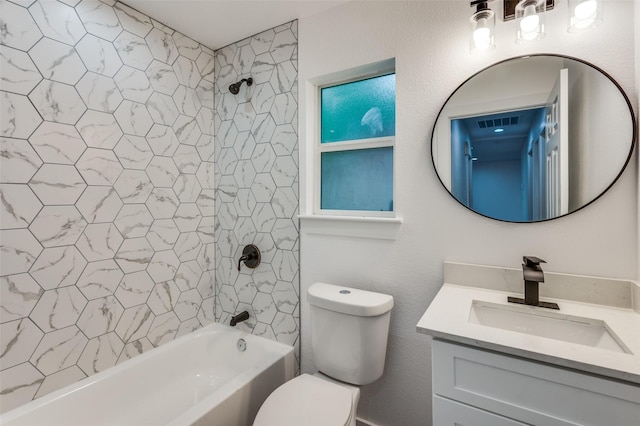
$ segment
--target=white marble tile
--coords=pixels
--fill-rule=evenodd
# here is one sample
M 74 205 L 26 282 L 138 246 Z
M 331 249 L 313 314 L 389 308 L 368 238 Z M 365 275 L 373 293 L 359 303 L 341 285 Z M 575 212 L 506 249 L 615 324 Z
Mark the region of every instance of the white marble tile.
M 35 324 L 43 331 L 47 333 L 55 330 L 59 330 L 72 325 L 76 322 L 85 306 L 87 301 L 80 291 L 74 286 L 67 286 L 45 291 L 29 316 Z
M 131 102 L 131 101 L 125 99 L 115 111 L 114 115 L 124 133 L 140 136 L 144 136 L 153 125 L 153 121 L 144 104 Z
M 145 70 L 149 64 L 153 61 L 153 57 L 144 39 L 138 36 L 125 31 L 124 31 L 114 40 L 114 45 L 124 63 L 125 64 L 141 70 Z
M 292 315 L 278 312 L 275 317 L 271 325 L 276 335 L 278 341 L 290 345 L 294 345 L 299 335 L 299 330 L 295 320 Z
M 180 144 L 180 143 L 171 127 L 158 124 L 154 124 L 147 135 L 146 139 L 155 155 L 168 156 L 172 156 Z
M 200 101 L 195 90 L 187 87 L 183 85 L 180 85 L 173 95 L 173 99 L 180 113 L 191 117 L 195 117 L 202 106 Z
M 24 362 L 25 354 L 27 357 L 32 354 L 38 345 L 44 334 L 29 318 L 21 319 L 4 323 L 0 327 L 0 360 L 3 370 L 9 368 L 13 367 Z
M 176 332 L 175 338 L 177 338 L 197 330 L 203 326 L 197 318 L 192 318 L 188 320 L 181 323 L 177 333 Z
M 149 32 L 145 39 L 154 58 L 167 64 L 172 64 L 177 58 L 179 54 L 178 48 L 175 43 L 171 35 L 159 29 L 155 28 Z
M 200 194 L 196 203 L 201 212 L 203 216 L 213 216 L 215 207 L 215 190 L 209 189 L 203 189 Z
M 124 28 L 126 30 L 141 37 L 146 36 L 153 27 L 151 19 L 145 15 L 120 2 L 114 4 L 114 10 L 119 19 L 121 24 Z
M 167 250 L 171 249 L 177 240 L 180 233 L 173 220 L 169 219 L 156 219 L 151 226 L 146 236 L 147 239 L 155 251 Z
M 84 141 L 88 146 L 96 148 L 111 149 L 115 146 L 123 134 L 113 115 L 88 109 L 76 125 L 76 127 L 80 133 Z
M 249 131 L 239 132 L 238 134 L 233 148 L 236 154 L 239 159 L 250 159 L 256 149 L 256 145 L 255 140 Z M 269 144 L 262 144 L 258 146 L 260 149 L 264 149 L 264 147 L 269 147 Z
M 74 244 L 79 238 L 87 223 L 75 207 L 71 206 L 45 206 L 40 212 L 36 218 L 28 228 L 31 232 L 40 242 L 44 247 L 54 247 Z
M 45 205 L 62 204 L 74 204 L 87 186 L 82 177 L 73 166 L 66 165 L 44 164 L 33 177 L 30 182 L 29 186 Z
M 154 92 L 146 103 L 146 107 L 155 123 L 172 126 L 180 114 L 171 96 L 165 95 L 161 93 Z
M 4 277 L 0 277 L 0 323 L 3 323 L 20 319 L 29 315 L 31 311 L 43 293 L 42 289 L 29 274 L 24 273 Z
M 172 95 L 180 84 L 176 75 L 172 67 L 171 66 L 156 60 L 154 60 L 145 71 L 151 85 L 155 91 L 168 95 Z
M 27 139 L 42 121 L 42 118 L 27 97 L 3 91 L 0 94 L 0 126 L 1 136 L 6 137 Z
M 59 2 L 47 1 L 41 1 L 35 3 L 28 8 L 31 15 L 44 35 L 52 39 L 71 45 L 75 45 L 86 33 L 82 23 L 73 8 Z
M 166 250 L 164 251 L 158 251 L 154 253 L 147 269 L 147 271 L 156 283 L 160 283 L 166 281 L 174 279 L 177 270 L 180 264 L 180 261 L 172 250 Z
M 151 260 L 154 252 L 151 246 L 145 238 L 134 238 L 130 239 L 125 239 L 115 256 L 115 259 L 123 272 L 127 273 L 141 271 L 145 270 Z
M 201 80 L 196 88 L 196 92 L 203 106 L 207 108 L 214 108 L 214 86 L 212 82 L 205 80 Z
M 29 52 L 40 72 L 44 78 L 59 82 L 73 85 L 79 80 L 86 71 L 86 69 L 77 52 L 72 46 L 47 38 L 42 38 Z
M 238 47 L 235 43 L 234 43 L 220 49 L 216 51 L 216 56 L 215 56 L 217 63 L 223 66 L 230 65 L 232 62 Z
M 273 196 L 271 204 L 278 218 L 293 218 L 293 216 L 298 204 L 298 200 L 296 195 L 292 188 L 283 187 L 285 188 L 277 188 Z
M 196 289 L 192 289 L 184 292 L 181 294 L 176 305 L 174 309 L 175 314 L 183 321 L 196 317 L 199 309 L 202 302 L 202 298 Z
M 6 229 L 27 228 L 42 207 L 42 204 L 33 193 L 27 185 L 19 184 L 0 184 L 0 216 L 2 220 L 0 223 L 0 229 Z
M 85 144 L 75 127 L 65 124 L 50 122 L 43 122 L 29 138 L 29 142 L 37 152 L 41 159 L 49 163 L 68 164 L 74 164 L 86 148 Z
M 204 134 L 208 135 L 212 135 L 215 133 L 214 122 L 214 111 L 204 104 L 203 106 L 198 112 L 196 116 L 196 121 L 199 127 L 200 131 Z
M 270 111 L 272 117 L 277 125 L 280 125 L 292 123 L 297 111 L 297 103 L 292 93 L 288 92 L 276 95 L 275 99 Z
M 238 216 L 244 217 L 251 216 L 253 212 L 256 205 L 256 201 L 255 198 L 249 189 L 244 188 L 240 188 L 237 192 L 233 204 L 236 210 Z
M 275 243 L 270 233 L 266 233 L 258 232 L 255 237 L 254 243 L 260 248 L 262 256 L 262 262 L 269 263 L 273 260 L 273 256 L 275 255 L 276 251 Z
M 192 88 L 196 88 L 201 79 L 201 76 L 196 64 L 196 62 L 189 59 L 183 56 L 179 56 L 173 64 L 173 68 L 176 75 L 180 84 L 182 84 Z
M 133 358 L 136 356 L 154 348 L 154 347 L 146 337 L 141 339 L 127 343 L 122 351 L 120 356 L 117 362 L 118 364 Z
M 233 61 L 233 66 L 235 70 L 238 75 L 248 74 L 250 71 L 256 56 L 250 44 L 248 44 L 239 47 L 236 52 Z
M 201 242 L 196 232 L 187 232 L 180 235 L 173 248 L 174 252 L 182 262 L 190 261 L 195 260 L 201 247 Z M 176 282 L 178 280 L 176 277 Z
M 155 28 L 169 35 L 172 35 L 175 31 L 175 30 L 152 18 L 151 19 L 152 23 L 154 27 Z
M 2 396 L 2 413 L 18 407 L 32 400 L 36 394 L 44 379 L 43 375 L 29 363 L 24 363 L 11 368 L 5 369 L 0 372 L 0 393 Z
M 249 160 L 240 160 L 237 165 L 235 169 L 234 176 L 237 183 L 240 188 L 250 188 L 256 175 L 256 172 L 251 161 Z
M 231 230 L 233 229 L 239 216 L 236 207 L 231 203 L 221 203 L 221 206 L 217 214 L 216 219 L 217 225 L 220 229 Z
M 189 232 L 196 231 L 202 217 L 200 211 L 195 203 L 182 203 L 178 208 L 176 212 L 173 217 L 174 221 L 181 232 Z
M 128 66 L 123 66 L 114 77 L 114 79 L 123 97 L 128 100 L 141 103 L 145 103 L 154 91 L 149 80 L 144 72 Z
M 192 60 L 196 60 L 201 52 L 200 45 L 199 43 L 180 33 L 176 32 L 172 36 L 176 46 L 180 54 Z
M 3 30 L 0 33 L 0 43 L 21 50 L 26 51 L 30 48 L 43 36 L 27 9 L 9 2 L 2 2 L 2 16 L 0 16 L 0 26 Z
M 239 132 L 246 132 L 250 130 L 255 119 L 256 113 L 253 107 L 250 102 L 243 102 L 245 103 L 240 103 L 236 109 L 235 114 L 233 120 Z
M 153 189 L 153 185 L 144 171 L 126 169 L 121 174 L 115 183 L 114 187 L 125 204 L 132 203 L 144 203 L 151 193 Z
M 154 186 L 155 187 L 164 187 L 168 188 L 172 187 L 179 174 L 179 171 L 171 157 L 154 156 L 146 169 L 146 172 Z
M 298 170 L 297 166 L 293 160 L 289 155 L 284 157 L 277 157 L 272 168 L 271 173 L 274 180 L 278 187 L 288 187 L 292 185 L 294 181 L 297 176 Z
M 114 295 L 124 308 L 128 308 L 145 303 L 149 297 L 154 288 L 155 284 L 146 271 L 140 271 L 132 273 L 127 273 L 120 283 Z
M 38 283 L 43 289 L 48 290 L 63 286 L 68 286 L 76 283 L 87 263 L 85 259 L 76 248 L 75 246 L 64 246 L 44 249 L 29 271 L 30 275 L 37 280 Z
M 94 262 L 89 262 L 78 281 L 77 286 L 86 298 L 90 300 L 111 295 L 114 293 L 120 281 L 124 274 L 113 260 L 109 260 Z
M 298 137 L 293 127 L 289 124 L 277 126 L 273 136 L 272 146 L 276 155 L 281 156 L 291 155 L 297 147 L 298 141 Z
M 171 188 L 154 188 L 145 204 L 155 219 L 168 219 L 172 218 L 180 202 Z
M 123 98 L 113 79 L 96 73 L 87 72 L 75 86 L 80 96 L 86 105 L 91 109 L 111 113 L 113 113 L 123 100 Z
M 144 204 L 126 204 L 120 211 L 115 219 L 114 223 L 122 235 L 126 238 L 144 237 L 149 229 L 154 220 L 150 213 Z
M 274 301 L 279 312 L 293 314 L 295 308 L 299 302 L 299 298 L 294 288 L 292 283 L 285 281 L 278 281 L 271 294 Z
M 275 68 L 270 80 L 271 85 L 277 94 L 283 94 L 287 92 L 291 92 L 297 82 L 297 70 L 291 61 L 285 61 L 287 62 L 278 63 Z M 291 93 L 286 93 L 289 95 L 294 95 Z M 295 99 L 295 96 L 290 96 L 294 99 Z
M 197 199 L 201 189 L 201 187 L 195 175 L 190 175 L 182 174 L 176 179 L 176 183 L 174 184 L 173 189 L 177 196 L 180 202 L 195 202 Z
M 33 365 L 45 375 L 49 375 L 70 367 L 76 363 L 82 352 L 88 340 L 80 330 L 75 326 L 71 326 L 66 328 L 47 333 L 42 340 L 30 360 Z
M 116 146 L 114 151 L 123 167 L 131 169 L 145 169 L 153 157 L 153 153 L 146 140 L 144 137 L 129 135 L 124 135 Z
M 117 323 L 125 310 L 114 296 L 108 296 L 89 301 L 85 309 L 82 313 L 77 322 L 77 326 L 82 330 L 87 337 L 91 339 L 114 331 Z
M 104 149 L 88 148 L 76 163 L 76 167 L 86 182 L 90 185 L 113 185 L 121 174 L 123 170 L 120 163 L 112 151 Z
M 270 114 L 258 114 L 253 124 L 251 131 L 255 139 L 256 143 L 270 143 L 272 139 L 273 134 L 275 130 L 276 125 L 273 119 Z
M 251 74 L 254 79 L 254 83 L 257 85 L 262 84 L 268 82 L 275 69 L 275 61 L 270 53 L 266 52 L 257 56 L 254 62 L 251 70 Z
M 196 60 L 196 64 L 202 78 L 203 79 L 214 83 L 214 73 L 215 63 L 213 55 L 203 50 L 203 51 Z
M 42 78 L 36 66 L 25 52 L 2 45 L 0 45 L 0 67 L 2 70 L 2 75 L 0 75 L 0 89 L 11 92 L 26 95 L 39 83 Z
M 86 110 L 86 106 L 76 91 L 74 87 L 61 83 L 49 80 L 42 80 L 34 90 L 29 94 L 29 98 L 40 114 L 45 120 L 59 122 L 67 124 L 75 124 Z
M 174 312 L 168 312 L 161 315 L 157 316 L 152 324 L 148 334 L 148 337 L 152 344 L 157 347 L 174 339 L 180 325 L 180 320 Z
M 119 337 L 126 343 L 140 339 L 146 336 L 155 318 L 155 316 L 147 305 L 143 304 L 132 308 L 126 309 L 115 330 Z
M 194 174 L 196 173 L 201 162 L 200 158 L 197 151 L 195 147 L 187 145 L 181 144 L 177 149 L 172 157 L 179 171 L 184 174 Z
M 291 219 L 277 219 L 271 231 L 275 244 L 278 249 L 289 250 L 293 250 L 298 238 L 298 232 Z
M 197 289 L 203 299 L 209 298 L 215 296 L 215 288 L 214 290 L 215 282 L 215 271 L 212 269 L 203 272 L 198 282 Z
M 87 260 L 91 262 L 113 258 L 119 248 L 123 242 L 123 238 L 116 227 L 113 223 L 100 223 L 98 224 L 88 224 L 84 231 L 76 243 L 76 246 Z
M 125 344 L 119 338 L 116 333 L 109 333 L 89 340 L 77 364 L 88 376 L 99 372 L 116 365 L 119 356 Z
M 256 207 L 251 216 L 256 228 L 257 232 L 272 232 L 274 225 L 276 222 L 276 216 L 271 204 L 267 203 L 259 203 Z
M 238 302 L 238 298 L 233 287 L 229 285 L 222 285 L 218 294 L 217 293 L 218 300 L 220 304 L 226 312 L 235 312 Z
M 251 46 L 254 52 L 258 55 L 269 51 L 272 43 L 275 36 L 275 31 L 270 29 L 253 36 L 251 39 Z
M 216 112 L 220 117 L 224 121 L 229 120 L 233 120 L 238 106 L 238 98 L 234 95 L 228 92 L 223 92 L 220 96 L 216 96 Z M 218 101 L 217 99 L 221 99 Z
M 267 264 L 261 265 L 254 271 L 253 276 L 254 282 L 259 291 L 266 293 L 271 293 L 276 284 L 278 279 L 275 274 L 271 265 Z
M 0 231 L 0 239 L 3 243 L 0 247 L 0 263 L 2 266 L 1 276 L 27 272 L 42 250 L 41 244 L 25 229 L 16 229 L 14 230 L 4 230 Z
M 232 120 L 225 120 L 227 121 L 222 121 L 216 130 L 216 141 L 216 145 L 221 147 L 228 148 L 232 148 L 234 147 L 238 132 L 236 127 Z M 216 111 L 216 116 L 218 116 L 218 111 Z
M 241 274 L 234 283 L 234 287 L 238 296 L 239 301 L 245 303 L 251 304 L 253 301 L 257 293 L 257 289 L 250 275 Z
M 77 366 L 74 365 L 68 368 L 52 374 L 45 377 L 34 398 L 39 398 L 50 393 L 87 377 Z
M 275 97 L 275 93 L 270 84 L 265 83 L 256 85 L 251 99 L 251 103 L 253 106 L 257 114 L 261 114 L 269 112 L 273 104 Z
M 274 318 L 277 312 L 276 306 L 271 295 L 266 293 L 258 292 L 253 301 L 252 305 L 255 316 L 257 320 L 263 323 L 270 324 Z
M 75 48 L 88 70 L 109 77 L 113 77 L 123 64 L 113 44 L 92 35 L 86 35 L 75 47 Z
M 270 52 L 276 63 L 279 63 L 291 59 L 297 45 L 297 38 L 291 30 L 285 30 L 276 34 L 273 40 Z
M 274 256 L 272 263 L 275 272 L 278 279 L 286 281 L 292 281 L 298 269 L 298 263 L 294 255 L 291 251 L 287 250 L 278 250 Z
M 250 217 L 241 217 L 236 224 L 234 231 L 236 235 L 238 242 L 242 245 L 253 243 L 257 232 L 256 228 L 252 221 Z
M 88 32 L 107 40 L 112 41 L 118 36 L 123 29 L 112 7 L 109 6 L 96 0 L 82 0 L 75 8 L 84 26 Z
M 27 141 L 23 140 L 7 138 L 0 138 L 0 182 L 7 183 L 27 183 L 42 164 L 42 161 L 31 147 Z
M 270 202 L 277 188 L 275 183 L 270 173 L 258 173 L 254 179 L 253 183 L 251 187 L 251 191 L 255 198 L 257 202 Z
M 78 201 L 75 205 L 88 223 L 97 223 L 112 222 L 122 207 L 123 204 L 113 187 L 105 186 L 88 186 Z
M 151 292 L 147 301 L 147 304 L 156 316 L 172 311 L 175 306 L 181 293 L 174 281 L 170 280 L 156 284 Z

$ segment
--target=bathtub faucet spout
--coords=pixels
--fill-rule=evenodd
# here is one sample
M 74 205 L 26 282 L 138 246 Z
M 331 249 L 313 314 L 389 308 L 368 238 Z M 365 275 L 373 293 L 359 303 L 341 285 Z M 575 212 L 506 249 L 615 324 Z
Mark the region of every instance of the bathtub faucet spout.
M 249 314 L 246 310 L 232 317 L 230 321 L 230 326 L 236 326 L 237 323 L 248 320 L 249 318 Z

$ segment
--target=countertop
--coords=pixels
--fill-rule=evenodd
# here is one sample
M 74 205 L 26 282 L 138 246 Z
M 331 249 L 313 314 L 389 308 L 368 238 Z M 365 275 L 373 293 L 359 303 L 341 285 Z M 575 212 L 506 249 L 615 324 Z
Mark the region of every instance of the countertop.
M 445 281 L 441 289 L 417 324 L 417 331 L 437 338 L 504 353 L 634 383 L 640 385 L 640 284 L 634 281 L 551 273 L 545 273 L 545 283 L 540 283 L 540 300 L 555 302 L 559 305 L 561 314 L 594 319 L 604 321 L 609 329 L 619 338 L 630 353 L 615 352 L 610 350 L 502 329 L 469 322 L 473 300 L 506 305 L 507 296 L 522 297 L 523 286 L 521 269 L 495 267 L 447 262 L 445 266 Z M 524 309 L 547 309 L 528 306 Z

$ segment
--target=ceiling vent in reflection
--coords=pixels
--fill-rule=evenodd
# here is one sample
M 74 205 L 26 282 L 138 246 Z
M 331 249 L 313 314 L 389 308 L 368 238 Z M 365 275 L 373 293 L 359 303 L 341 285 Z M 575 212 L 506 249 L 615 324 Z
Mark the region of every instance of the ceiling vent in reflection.
M 517 125 L 519 121 L 519 116 L 511 116 L 513 117 L 494 118 L 496 119 L 479 120 L 477 121 L 479 128 L 485 129 L 486 128 L 491 128 L 501 126 Z

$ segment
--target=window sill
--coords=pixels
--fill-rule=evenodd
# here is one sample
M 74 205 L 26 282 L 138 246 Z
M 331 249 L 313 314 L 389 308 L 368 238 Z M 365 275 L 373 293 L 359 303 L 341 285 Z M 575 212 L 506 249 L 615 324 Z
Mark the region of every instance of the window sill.
M 328 235 L 361 238 L 367 238 L 389 240 L 395 240 L 402 223 L 402 218 L 374 217 L 339 216 L 319 215 L 299 215 L 301 229 L 301 233 L 305 234 Z

